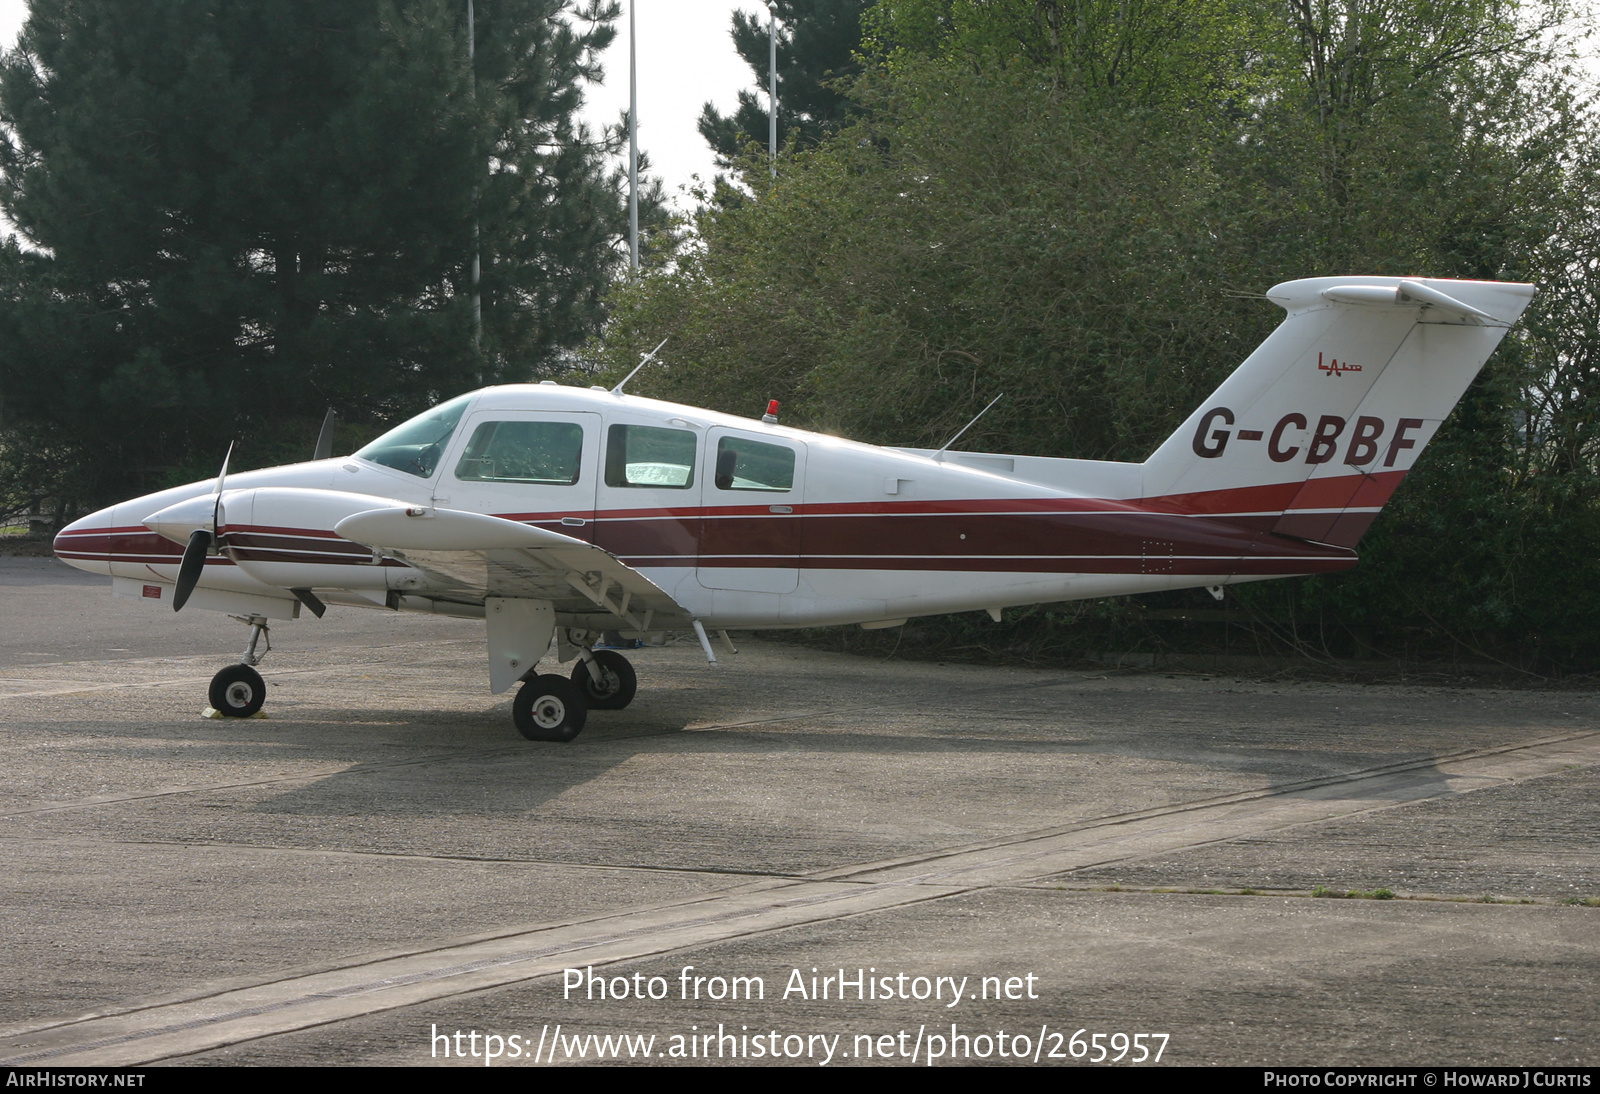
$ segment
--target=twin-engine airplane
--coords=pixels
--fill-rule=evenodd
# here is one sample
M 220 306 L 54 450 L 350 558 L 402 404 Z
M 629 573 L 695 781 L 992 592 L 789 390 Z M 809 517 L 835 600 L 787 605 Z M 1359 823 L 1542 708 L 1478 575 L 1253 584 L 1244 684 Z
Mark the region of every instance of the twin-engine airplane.
M 1145 463 L 877 447 L 761 422 L 604 390 L 538 384 L 492 387 L 444 402 L 346 457 L 225 476 L 137 498 L 86 516 L 58 534 L 55 553 L 73 566 L 112 577 L 115 595 L 233 613 L 252 628 L 242 663 L 221 670 L 210 685 L 210 704 L 223 715 L 251 716 L 264 702 L 257 644 L 268 623 L 334 604 L 486 618 L 491 692 L 523 682 L 513 705 L 516 727 L 531 740 L 571 740 L 592 708 L 622 708 L 635 696 L 635 672 L 622 655 L 592 646 L 606 629 L 634 637 L 691 628 L 714 663 L 708 630 L 849 624 L 889 628 L 917 616 L 1072 600 L 1195 586 L 1221 594 L 1229 583 L 1343 570 L 1356 564 L 1355 546 L 1534 292 L 1525 284 L 1345 276 L 1284 282 L 1267 294 L 1288 312 L 1286 320 Z M 559 661 L 577 660 L 570 678 L 536 671 L 555 637 Z

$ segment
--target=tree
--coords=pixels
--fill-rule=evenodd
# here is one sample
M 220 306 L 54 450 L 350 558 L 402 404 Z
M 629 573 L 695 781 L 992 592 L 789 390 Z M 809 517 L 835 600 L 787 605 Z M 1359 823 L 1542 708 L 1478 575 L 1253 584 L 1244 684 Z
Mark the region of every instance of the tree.
M 777 50 L 779 82 L 779 143 L 811 146 L 844 123 L 849 102 L 838 89 L 838 83 L 859 71 L 853 56 L 861 40 L 861 17 L 873 0 L 775 0 L 781 27 Z M 718 155 L 719 166 L 730 167 L 751 141 L 765 142 L 770 130 L 770 110 L 764 105 L 770 58 L 769 28 L 765 19 L 734 11 L 732 35 L 737 52 L 751 68 L 761 93 L 739 90 L 737 108 L 732 115 L 722 116 L 709 101 L 705 105 L 697 128 Z
M 1540 287 L 1533 306 L 1484 371 L 1363 545 L 1364 565 L 1332 580 L 1248 590 L 1242 597 L 1266 612 L 1365 627 L 1375 636 L 1446 635 L 1479 648 L 1512 647 L 1508 656 L 1544 657 L 1543 665 L 1594 663 L 1597 565 L 1585 555 L 1559 559 L 1559 546 L 1593 536 L 1600 513 L 1593 410 L 1596 380 L 1580 333 L 1594 324 L 1597 271 L 1593 237 L 1596 118 L 1562 67 L 1559 5 L 1459 0 L 1420 5 L 1377 0 L 1283 4 L 1284 30 L 1263 60 L 1275 91 L 1240 121 L 1244 137 L 1218 150 L 1219 177 L 1227 179 L 1233 216 L 1224 231 L 1277 263 L 1299 262 L 1307 272 L 1350 271 L 1532 281 Z
M 581 80 L 597 76 L 594 57 L 610 41 L 617 5 L 600 0 L 478 0 L 475 67 L 469 67 L 464 6 L 451 0 L 259 0 L 245 5 L 206 0 L 35 0 L 17 47 L 0 63 L 1 203 L 29 245 L 0 268 L 0 326 L 9 335 L 0 364 L 5 413 L 76 443 L 86 501 L 212 471 L 228 438 L 247 437 L 246 463 L 302 455 L 324 406 L 334 404 L 346 417 L 388 418 L 484 381 L 525 377 L 597 330 L 626 219 L 618 180 L 606 172 L 603 144 L 577 124 Z M 475 248 L 482 252 L 482 340 L 475 340 L 470 265 Z
M 1569 548 L 1600 533 L 1600 378 L 1592 349 L 1600 311 L 1597 119 L 1560 65 L 1551 4 L 1492 0 L 1178 3 L 1174 0 L 882 0 L 866 21 L 878 62 L 847 88 L 859 112 L 834 136 L 782 163 L 772 184 L 760 159 L 744 164 L 755 200 L 703 210 L 700 248 L 677 267 L 624 288 L 601 360 L 620 374 L 635 352 L 670 334 L 668 367 L 641 374 L 637 389 L 744 414 L 781 397 L 789 421 L 881 443 L 940 445 L 997 391 L 1008 395 L 961 443 L 976 450 L 1141 460 L 1281 318 L 1258 294 L 1278 280 L 1340 272 L 1529 280 L 1545 287 L 1362 546 L 1367 562 L 1346 576 L 1242 588 L 1238 597 L 1264 614 L 1405 635 L 1433 634 L 1587 664 L 1599 655 L 1600 561 Z M 1156 33 L 1182 19 L 1193 34 Z
M 963 442 L 992 450 L 1138 460 L 1191 409 L 1194 398 L 1240 360 L 1273 318 L 1227 295 L 1207 217 L 1215 180 L 1193 167 L 1191 138 L 1182 127 L 1156 127 L 1144 112 L 1113 113 L 1018 74 L 908 59 L 895 72 L 854 85 L 863 115 L 816 150 L 786 161 L 775 184 L 767 184 L 764 164 L 751 164 L 756 200 L 701 214 L 702 243 L 674 269 L 622 291 L 607 345 L 620 369 L 629 355 L 669 334 L 670 367 L 641 374 L 634 387 L 734 412 L 747 412 L 773 396 L 785 401 L 790 419 L 878 443 L 939 445 L 999 391 L 1008 395 Z
M 1268 16 L 1261 6 L 1222 0 L 880 0 L 862 20 L 867 52 L 891 64 L 906 57 L 935 58 L 980 69 L 1016 66 L 1045 74 L 1054 90 L 1114 98 L 1129 105 L 1178 107 L 1248 93 L 1253 56 L 1258 53 Z

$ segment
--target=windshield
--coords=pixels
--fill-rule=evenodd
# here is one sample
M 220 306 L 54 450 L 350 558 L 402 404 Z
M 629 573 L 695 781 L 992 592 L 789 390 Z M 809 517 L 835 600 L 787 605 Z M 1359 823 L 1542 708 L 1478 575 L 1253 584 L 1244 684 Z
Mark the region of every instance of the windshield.
M 357 452 L 358 457 L 423 478 L 431 478 L 447 444 L 473 395 L 467 394 L 448 401 L 419 415 L 390 431 Z

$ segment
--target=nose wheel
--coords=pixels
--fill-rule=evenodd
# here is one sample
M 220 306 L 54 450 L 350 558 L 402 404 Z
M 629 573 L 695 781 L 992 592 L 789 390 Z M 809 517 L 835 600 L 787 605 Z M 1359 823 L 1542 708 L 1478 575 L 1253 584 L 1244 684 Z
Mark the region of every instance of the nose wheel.
M 209 690 L 210 706 L 225 717 L 247 718 L 258 712 L 264 703 L 265 695 L 265 684 L 261 675 L 251 666 L 244 664 L 235 664 L 222 669 L 212 679 Z
M 251 634 L 240 663 L 227 666 L 216 674 L 210 683 L 208 696 L 211 708 L 224 717 L 249 718 L 261 710 L 266 696 L 265 681 L 255 667 L 271 648 L 268 623 L 264 616 L 233 616 L 251 627 Z M 265 638 L 265 648 L 258 653 L 258 646 Z

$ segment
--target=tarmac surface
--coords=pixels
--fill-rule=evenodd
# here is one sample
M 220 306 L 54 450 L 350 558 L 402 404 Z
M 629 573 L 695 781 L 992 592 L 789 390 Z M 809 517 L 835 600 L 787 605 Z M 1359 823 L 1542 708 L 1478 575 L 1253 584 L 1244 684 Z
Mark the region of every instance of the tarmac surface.
M 0 966 L 0 1061 L 13 1065 L 421 1064 L 634 1063 L 1090 1063 L 1103 1054 L 1166 1064 L 1593 1066 L 1600 1029 L 1600 697 L 1590 693 L 1261 682 L 1218 676 L 1008 669 L 870 660 L 737 637 L 743 651 L 709 667 L 693 641 L 634 653 L 640 696 L 626 711 L 596 712 L 570 745 L 523 742 L 510 723 L 510 696 L 489 696 L 482 623 L 345 609 L 274 626 L 266 719 L 202 720 L 208 678 L 239 654 L 247 631 L 227 617 L 112 598 L 108 583 L 44 559 L 0 559 L 0 883 L 6 959 Z

